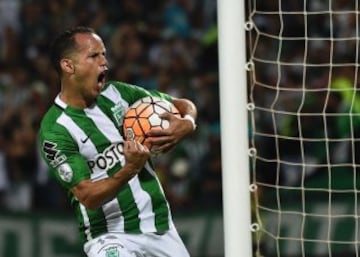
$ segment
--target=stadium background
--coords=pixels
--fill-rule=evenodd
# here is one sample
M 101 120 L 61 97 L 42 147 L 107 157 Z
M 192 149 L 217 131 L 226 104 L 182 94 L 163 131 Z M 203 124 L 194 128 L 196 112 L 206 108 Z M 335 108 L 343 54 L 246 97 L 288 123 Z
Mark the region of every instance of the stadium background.
M 340 257 L 359 256 L 359 207 L 357 201 L 359 194 L 359 140 L 360 126 L 359 69 L 359 0 L 299 0 L 287 1 L 275 0 L 267 1 L 246 1 L 253 4 L 251 20 L 255 24 L 252 32 L 252 45 L 256 45 L 250 55 L 255 64 L 253 73 L 256 78 L 251 86 L 251 98 L 257 109 L 254 115 L 257 128 L 252 130 L 256 147 L 256 179 L 259 195 L 257 203 L 266 209 L 260 210 L 262 228 L 258 234 L 262 244 L 260 247 L 264 256 L 301 257 Z
M 90 0 L 0 0 L 0 227 L 0 257 L 25 257 L 82 256 L 75 221 L 64 192 L 48 175 L 46 167 L 39 157 L 36 139 L 37 130 L 42 116 L 59 91 L 58 78 L 51 66 L 48 54 L 49 43 L 58 32 L 72 25 L 85 25 L 94 28 L 103 38 L 107 48 L 107 56 L 111 67 L 110 78 L 136 84 L 149 89 L 155 88 L 173 95 L 192 99 L 199 109 L 198 130 L 192 137 L 185 140 L 170 154 L 156 159 L 158 173 L 163 183 L 182 236 L 194 256 L 223 256 L 222 222 L 221 215 L 221 164 L 219 128 L 218 75 L 216 18 L 216 0 L 176 0 L 172 1 L 158 0 L 108 0 L 104 1 Z

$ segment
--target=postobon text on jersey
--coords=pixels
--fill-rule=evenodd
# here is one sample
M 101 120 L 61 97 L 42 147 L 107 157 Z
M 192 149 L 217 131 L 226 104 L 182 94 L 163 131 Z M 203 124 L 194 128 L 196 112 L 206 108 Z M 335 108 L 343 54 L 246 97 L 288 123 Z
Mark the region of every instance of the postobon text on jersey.
M 116 164 L 121 163 L 124 161 L 123 148 L 123 143 L 119 142 L 121 143 L 112 144 L 108 147 L 101 153 L 97 154 L 94 159 L 95 160 L 89 160 L 88 162 L 89 166 L 92 170 L 92 172 L 95 172 L 100 170 L 102 171 L 107 170 L 113 168 Z

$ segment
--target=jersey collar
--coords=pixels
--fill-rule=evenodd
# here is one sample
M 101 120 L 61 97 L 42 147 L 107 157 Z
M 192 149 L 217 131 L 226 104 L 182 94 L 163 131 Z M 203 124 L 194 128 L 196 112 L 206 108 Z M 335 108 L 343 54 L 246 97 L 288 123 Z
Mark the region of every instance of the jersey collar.
M 61 108 L 64 109 L 66 109 L 67 105 L 62 99 L 61 101 L 60 95 L 59 93 L 55 99 L 55 104 Z

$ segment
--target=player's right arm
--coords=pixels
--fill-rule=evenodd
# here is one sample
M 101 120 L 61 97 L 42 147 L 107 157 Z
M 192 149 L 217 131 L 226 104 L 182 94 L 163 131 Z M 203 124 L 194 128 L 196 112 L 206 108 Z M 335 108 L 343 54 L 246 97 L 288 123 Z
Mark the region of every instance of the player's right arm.
M 125 162 L 124 166 L 110 177 L 105 179 L 94 181 L 91 178 L 91 171 L 87 162 L 78 150 L 78 146 L 71 136 L 62 126 L 53 125 L 54 122 L 50 121 L 51 126 L 45 126 L 39 133 L 40 147 L 43 158 L 48 164 L 51 173 L 62 186 L 73 193 L 77 200 L 87 208 L 92 209 L 99 207 L 108 201 L 114 198 L 121 188 L 123 186 L 142 169 L 146 162 L 150 156 L 150 150 L 137 142 L 124 142 L 123 150 L 124 154 Z
M 125 184 L 138 173 L 140 172 L 143 167 L 150 156 L 150 152 L 149 149 L 138 142 L 134 141 L 126 141 L 124 145 L 124 153 L 126 162 L 124 166 L 117 172 L 111 177 L 94 182 L 89 179 L 84 180 L 79 183 L 71 189 L 73 193 L 77 198 L 85 207 L 90 209 L 94 209 L 99 207 L 108 201 L 114 198 L 120 189 Z

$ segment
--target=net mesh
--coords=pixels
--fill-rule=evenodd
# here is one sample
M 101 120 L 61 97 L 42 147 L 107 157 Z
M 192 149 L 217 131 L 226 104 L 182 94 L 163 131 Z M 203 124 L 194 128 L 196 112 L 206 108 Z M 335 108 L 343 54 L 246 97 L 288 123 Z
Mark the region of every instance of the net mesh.
M 254 243 L 257 256 L 359 256 L 359 217 L 358 190 L 360 186 L 360 179 L 358 173 L 360 162 L 360 99 L 358 74 L 359 70 L 359 4 L 357 0 L 269 0 L 265 1 L 247 0 L 247 22 L 245 27 L 247 31 L 249 84 L 250 144 L 249 154 L 251 158 L 254 228 Z

